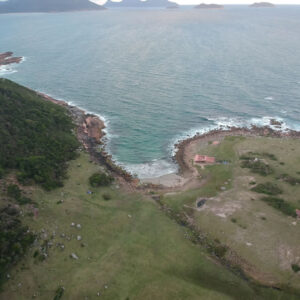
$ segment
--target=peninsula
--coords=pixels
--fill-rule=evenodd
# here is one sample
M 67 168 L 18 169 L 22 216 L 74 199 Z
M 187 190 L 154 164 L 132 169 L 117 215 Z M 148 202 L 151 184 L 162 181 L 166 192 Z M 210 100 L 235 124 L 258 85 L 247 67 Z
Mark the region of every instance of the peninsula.
M 89 114 L 74 106 L 21 86 L 7 79 L 0 79 L 0 145 L 6 145 L 0 148 L 0 272 L 1 299 L 123 299 L 182 299 L 181 295 L 187 299 L 300 299 L 299 221 L 297 217 L 299 206 L 300 171 L 297 164 L 300 145 L 300 133 L 295 131 L 282 131 L 280 122 L 270 119 L 270 126 L 216 130 L 182 141 L 178 144 L 175 158 L 180 168 L 179 176 L 188 180 L 181 185 L 170 187 L 149 183 L 141 183 L 117 166 L 105 151 L 104 124 L 97 116 Z M 214 158 L 207 161 L 195 161 L 196 156 Z

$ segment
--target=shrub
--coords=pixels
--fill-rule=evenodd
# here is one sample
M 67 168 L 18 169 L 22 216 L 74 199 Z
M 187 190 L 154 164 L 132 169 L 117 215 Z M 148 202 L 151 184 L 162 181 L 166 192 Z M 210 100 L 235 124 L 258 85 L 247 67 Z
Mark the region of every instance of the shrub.
M 4 169 L 0 167 L 0 180 L 4 175 Z
M 297 264 L 292 264 L 291 266 L 292 270 L 296 273 L 300 271 L 300 266 Z
M 289 184 L 294 186 L 295 185 L 300 184 L 300 179 L 293 177 L 287 174 L 282 174 L 277 178 L 283 180 L 285 182 L 289 183 Z
M 90 175 L 89 182 L 92 187 L 94 187 L 107 186 L 111 184 L 113 180 L 113 177 L 104 173 L 96 172 L 98 173 L 94 173 L 91 177 Z
M 57 300 L 61 299 L 64 293 L 64 287 L 60 286 L 59 286 L 56 291 L 53 300 Z
M 7 194 L 8 196 L 13 198 L 17 200 L 21 198 L 21 191 L 19 187 L 18 186 L 14 184 L 10 184 L 7 189 Z
M 260 184 L 259 184 L 251 189 L 253 191 L 258 192 L 256 193 L 261 193 L 271 195 L 277 195 L 282 193 L 282 190 L 275 184 L 268 182 Z
M 111 199 L 111 195 L 107 193 L 105 193 L 102 195 L 103 199 L 107 201 Z
M 269 196 L 271 197 L 264 197 L 260 199 L 265 202 L 269 205 L 276 209 L 280 210 L 283 213 L 290 216 L 295 217 L 296 217 L 296 214 L 294 206 L 293 206 L 287 202 L 280 198 Z
M 235 218 L 231 218 L 231 222 L 236 223 L 237 221 L 237 219 Z
M 244 168 L 248 168 L 254 173 L 261 174 L 259 175 L 266 176 L 273 173 L 273 169 L 267 164 L 259 160 L 252 160 L 248 159 L 250 160 L 243 160 L 241 164 L 241 167 Z
M 213 252 L 216 256 L 220 258 L 224 257 L 228 249 L 226 246 L 222 245 L 215 245 L 213 248 Z

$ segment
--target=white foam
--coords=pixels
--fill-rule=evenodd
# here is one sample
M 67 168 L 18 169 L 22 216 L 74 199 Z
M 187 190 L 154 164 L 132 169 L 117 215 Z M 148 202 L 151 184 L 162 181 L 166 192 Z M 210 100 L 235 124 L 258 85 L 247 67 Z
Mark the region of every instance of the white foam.
M 143 179 L 150 178 L 154 178 L 169 174 L 176 173 L 178 170 L 177 166 L 173 163 L 166 160 L 154 160 L 152 161 L 147 163 L 135 164 L 124 164 L 120 163 L 120 164 L 125 170 L 134 175 L 135 175 L 139 176 L 137 177 Z
M 0 66 L 0 76 L 4 76 L 12 74 L 18 72 L 16 69 L 16 68 L 18 64 L 18 63 L 11 63 L 13 64 L 5 65 Z M 19 63 L 20 64 L 26 61 L 26 57 L 22 57 L 21 61 Z
M 275 99 L 273 98 L 275 97 L 270 96 L 263 98 L 266 100 L 270 100 L 270 101 Z

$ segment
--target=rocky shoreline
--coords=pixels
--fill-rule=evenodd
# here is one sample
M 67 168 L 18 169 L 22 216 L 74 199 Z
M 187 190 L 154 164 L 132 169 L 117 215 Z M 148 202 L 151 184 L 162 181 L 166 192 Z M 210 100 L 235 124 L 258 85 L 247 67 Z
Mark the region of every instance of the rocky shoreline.
M 190 171 L 190 168 L 186 162 L 186 157 L 185 152 L 187 147 L 191 144 L 200 140 L 205 140 L 214 138 L 218 138 L 232 135 L 249 136 L 265 136 L 280 138 L 285 138 L 289 137 L 296 138 L 300 138 L 300 132 L 292 130 L 283 131 L 278 128 L 279 124 L 275 126 L 279 129 L 275 130 L 268 126 L 258 127 L 253 125 L 251 128 L 241 127 L 230 127 L 226 130 L 222 129 L 215 129 L 203 134 L 196 134 L 195 136 L 183 140 L 178 142 L 175 146 L 176 152 L 173 158 L 179 166 L 179 173 L 184 174 Z M 272 126 L 274 123 L 274 119 L 270 119 L 270 125 Z
M 87 113 L 83 110 L 75 106 L 70 105 L 64 101 L 55 99 L 43 93 L 35 92 L 40 96 L 46 100 L 58 105 L 62 106 L 66 108 L 70 114 L 77 128 L 76 133 L 78 139 L 86 151 L 90 154 L 93 161 L 102 165 L 105 166 L 108 171 L 112 173 L 113 176 L 119 179 L 119 181 L 133 184 L 137 181 L 128 172 L 119 166 L 113 161 L 111 156 L 105 150 L 105 142 L 103 141 L 105 125 L 103 121 L 98 116 L 91 114 Z
M 23 57 L 13 57 L 13 52 L 3 52 L 5 53 L 0 53 L 0 67 L 6 65 L 12 64 L 15 63 L 19 64 L 23 59 Z

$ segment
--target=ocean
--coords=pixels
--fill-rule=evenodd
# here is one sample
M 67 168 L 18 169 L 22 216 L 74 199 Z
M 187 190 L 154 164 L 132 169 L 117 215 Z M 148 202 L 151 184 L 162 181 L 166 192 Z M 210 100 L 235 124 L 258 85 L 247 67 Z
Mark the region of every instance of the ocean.
M 96 12 L 48 13 L 0 15 L 0 52 L 13 51 L 15 56 L 25 56 L 24 61 L 18 65 L 13 65 L 0 70 L 0 75 L 85 109 L 104 118 L 107 126 L 107 148 L 117 162 L 141 178 L 154 177 L 174 172 L 178 169 L 172 159 L 175 141 L 210 129 L 233 125 L 244 126 L 268 124 L 271 117 L 284 121 L 284 127 L 300 130 L 300 7 L 284 6 L 271 9 L 258 9 L 236 6 L 229 6 L 222 10 L 172 9 L 123 10 L 113 9 Z

